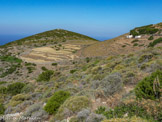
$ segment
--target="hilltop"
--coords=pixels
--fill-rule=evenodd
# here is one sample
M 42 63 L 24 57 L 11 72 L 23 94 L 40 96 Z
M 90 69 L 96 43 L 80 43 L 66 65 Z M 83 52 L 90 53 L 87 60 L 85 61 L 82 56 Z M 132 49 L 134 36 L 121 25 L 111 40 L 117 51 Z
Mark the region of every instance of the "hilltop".
M 23 45 L 29 44 L 27 45 L 34 44 L 39 44 L 39 43 L 43 45 L 44 44 L 52 43 L 63 42 L 74 40 L 86 41 L 90 40 L 91 41 L 97 41 L 97 40 L 92 38 L 85 35 L 84 35 L 70 31 L 62 29 L 54 29 L 56 30 L 52 30 L 36 34 L 22 39 L 11 42 L 7 44 L 6 45 L 6 46 L 11 45 L 21 45 L 25 44 Z

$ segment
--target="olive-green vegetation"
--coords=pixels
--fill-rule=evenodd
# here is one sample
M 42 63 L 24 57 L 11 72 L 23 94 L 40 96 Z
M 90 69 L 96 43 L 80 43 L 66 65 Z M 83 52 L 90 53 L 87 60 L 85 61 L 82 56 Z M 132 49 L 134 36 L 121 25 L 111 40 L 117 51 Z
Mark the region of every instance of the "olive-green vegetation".
M 138 27 L 130 31 L 130 34 L 134 36 L 135 36 L 143 34 L 153 34 L 159 31 L 159 29 L 157 29 L 154 27 L 152 26 L 154 25 L 148 25 L 146 26 Z
M 153 40 L 154 38 L 155 37 L 151 36 L 147 39 L 149 40 Z
M 131 42 L 132 43 L 134 43 L 139 41 L 140 40 L 136 39 Z
M 24 88 L 26 84 L 20 82 L 17 82 L 10 84 L 6 87 L 4 86 L 0 86 L 0 93 L 3 94 L 8 94 L 15 95 L 21 93 L 23 88 Z
M 56 113 L 56 118 L 60 120 L 65 117 L 68 116 L 66 115 L 71 113 L 71 115 L 75 114 L 80 111 L 84 108 L 87 108 L 91 106 L 91 102 L 87 97 L 83 96 L 73 96 L 69 98 L 60 106 L 60 108 L 58 110 L 57 115 Z M 67 112 L 67 113 L 65 112 L 66 110 Z
M 38 76 L 37 80 L 38 82 L 45 81 L 46 81 L 46 82 L 50 80 L 50 79 L 54 73 L 55 72 L 51 70 L 47 70 L 43 72 Z
M 0 60 L 3 61 L 4 61 L 12 63 L 21 63 L 22 61 L 22 60 L 17 58 L 13 56 L 0 56 Z
M 162 43 L 162 38 L 159 38 L 153 41 L 154 42 L 149 43 L 148 47 L 153 47 L 159 43 Z
M 116 118 L 123 118 L 126 113 L 128 116 L 129 117 L 136 116 L 149 119 L 151 118 L 152 119 L 147 113 L 147 111 L 143 108 L 139 106 L 138 105 L 133 103 L 133 104 L 131 103 L 129 104 L 122 104 L 117 106 L 113 109 L 108 110 L 107 111 L 105 107 L 99 107 L 96 111 L 97 114 L 103 114 L 107 119 Z
M 66 42 L 66 40 L 89 40 L 98 41 L 94 39 L 85 35 L 84 35 L 77 33 L 61 29 L 54 29 L 56 30 L 52 30 L 41 33 L 34 35 L 18 40 L 11 42 L 5 45 L 6 46 L 14 44 L 21 45 L 25 43 L 42 43 L 46 45 L 47 41 L 50 42 L 54 42 L 52 43 L 59 42 Z M 36 40 L 38 41 L 33 41 Z M 42 39 L 44 40 L 41 40 Z
M 153 99 L 159 99 L 161 97 L 161 93 L 160 89 L 162 88 L 162 71 L 159 71 L 159 70 L 155 72 L 151 74 L 152 75 L 145 78 L 137 84 L 136 89 L 135 87 L 135 91 L 137 98 L 142 98 L 155 100 Z
M 21 65 L 22 61 L 21 59 L 14 57 L 16 56 L 6 55 L 2 55 L 4 56 L 0 56 L 0 60 L 3 62 L 7 62 L 10 64 L 7 64 L 7 67 L 4 71 L 3 69 L 1 75 L 0 73 L 0 78 L 6 77 L 7 75 L 11 74 L 17 70 Z
M 70 97 L 70 93 L 65 91 L 57 91 L 59 92 L 55 92 L 51 98 L 50 97 L 45 107 L 43 108 L 50 114 L 56 114 L 59 108 L 64 102 L 66 99 Z
M 3 105 L 3 104 L 0 103 L 0 115 L 3 115 L 5 110 L 5 109 Z
M 7 93 L 14 95 L 21 93 L 22 89 L 24 88 L 26 84 L 19 82 L 14 82 L 16 83 L 9 84 L 7 87 Z
M 52 66 L 57 66 L 59 64 L 55 63 L 52 63 Z

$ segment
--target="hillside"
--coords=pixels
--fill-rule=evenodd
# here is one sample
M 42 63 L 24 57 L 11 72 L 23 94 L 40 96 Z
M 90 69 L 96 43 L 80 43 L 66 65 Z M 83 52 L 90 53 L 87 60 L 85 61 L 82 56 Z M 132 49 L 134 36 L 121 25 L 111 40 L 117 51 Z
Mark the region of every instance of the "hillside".
M 98 41 L 90 37 L 77 33 L 61 29 L 54 29 L 56 30 L 52 30 L 36 34 L 22 39 L 11 42 L 7 44 L 6 43 L 6 47 L 8 45 L 16 45 L 31 44 L 40 44 L 38 43 L 44 44 L 51 43 L 64 42 L 72 40 L 88 41 L 89 40 L 94 41 Z
M 15 55 L 25 61 L 35 63 L 47 63 L 58 62 L 66 60 L 72 60 L 79 57 L 76 54 L 77 51 L 88 46 L 97 42 L 99 42 L 98 41 L 90 37 L 84 35 L 69 31 L 61 29 L 57 29 L 49 31 L 48 31 L 31 36 L 18 40 L 14 41 L 2 46 L 0 50 L 4 53 L 6 53 L 3 55 Z
M 77 37 L 74 33 L 70 36 L 61 36 L 59 31 L 60 38 L 58 35 L 60 40 L 51 41 L 49 37 L 57 38 L 52 34 L 45 34 L 49 32 L 38 34 L 39 38 L 36 39 L 36 35 L 22 39 L 20 44 L 16 41 L 4 46 L 0 48 L 0 117 L 7 122 L 69 122 L 135 122 L 161 122 L 162 104 L 161 96 L 162 80 L 162 61 L 161 24 L 156 24 L 133 29 L 133 34 L 136 33 L 136 35 L 142 35 L 142 38 L 137 40 L 133 38 L 129 39 L 126 38 L 127 35 L 132 34 L 132 29 L 130 32 L 110 40 L 99 42 L 79 34 Z M 41 42 L 47 36 L 48 39 Z M 141 30 L 145 29 L 142 33 L 146 34 L 141 34 Z M 66 37 L 66 41 L 61 40 Z M 64 30 L 62 35 L 65 35 Z
M 86 48 L 85 48 L 78 53 L 80 56 L 87 57 L 98 57 L 116 55 L 123 54 L 127 54 L 142 50 L 147 48 L 153 41 L 162 37 L 162 23 L 160 23 L 158 24 L 145 26 L 136 28 L 132 30 L 128 33 L 120 36 L 119 37 L 104 41 L 105 42 L 99 42 L 90 46 Z M 141 38 L 135 39 L 137 38 L 125 38 L 130 34 L 136 36 L 141 35 Z M 161 47 L 162 45 L 162 43 L 158 43 L 158 44 L 154 46 L 158 47 L 157 46 Z

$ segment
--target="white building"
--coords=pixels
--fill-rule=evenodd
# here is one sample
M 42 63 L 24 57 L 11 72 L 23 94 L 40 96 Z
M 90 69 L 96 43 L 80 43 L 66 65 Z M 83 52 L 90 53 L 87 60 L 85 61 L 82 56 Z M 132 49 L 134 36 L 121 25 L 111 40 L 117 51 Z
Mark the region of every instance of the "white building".
M 141 35 L 139 35 L 134 37 L 137 39 L 141 38 Z
M 128 35 L 125 37 L 129 39 L 133 38 L 133 35 Z

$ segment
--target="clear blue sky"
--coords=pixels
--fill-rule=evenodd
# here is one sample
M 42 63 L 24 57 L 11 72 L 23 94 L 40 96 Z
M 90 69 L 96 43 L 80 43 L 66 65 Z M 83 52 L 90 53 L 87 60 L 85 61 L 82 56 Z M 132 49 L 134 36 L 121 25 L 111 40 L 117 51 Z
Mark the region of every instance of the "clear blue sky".
M 0 0 L 0 35 L 30 35 L 52 29 L 61 28 L 77 32 L 91 36 L 96 38 L 105 39 L 112 37 L 114 37 L 127 32 L 134 27 L 162 22 L 162 0 Z

